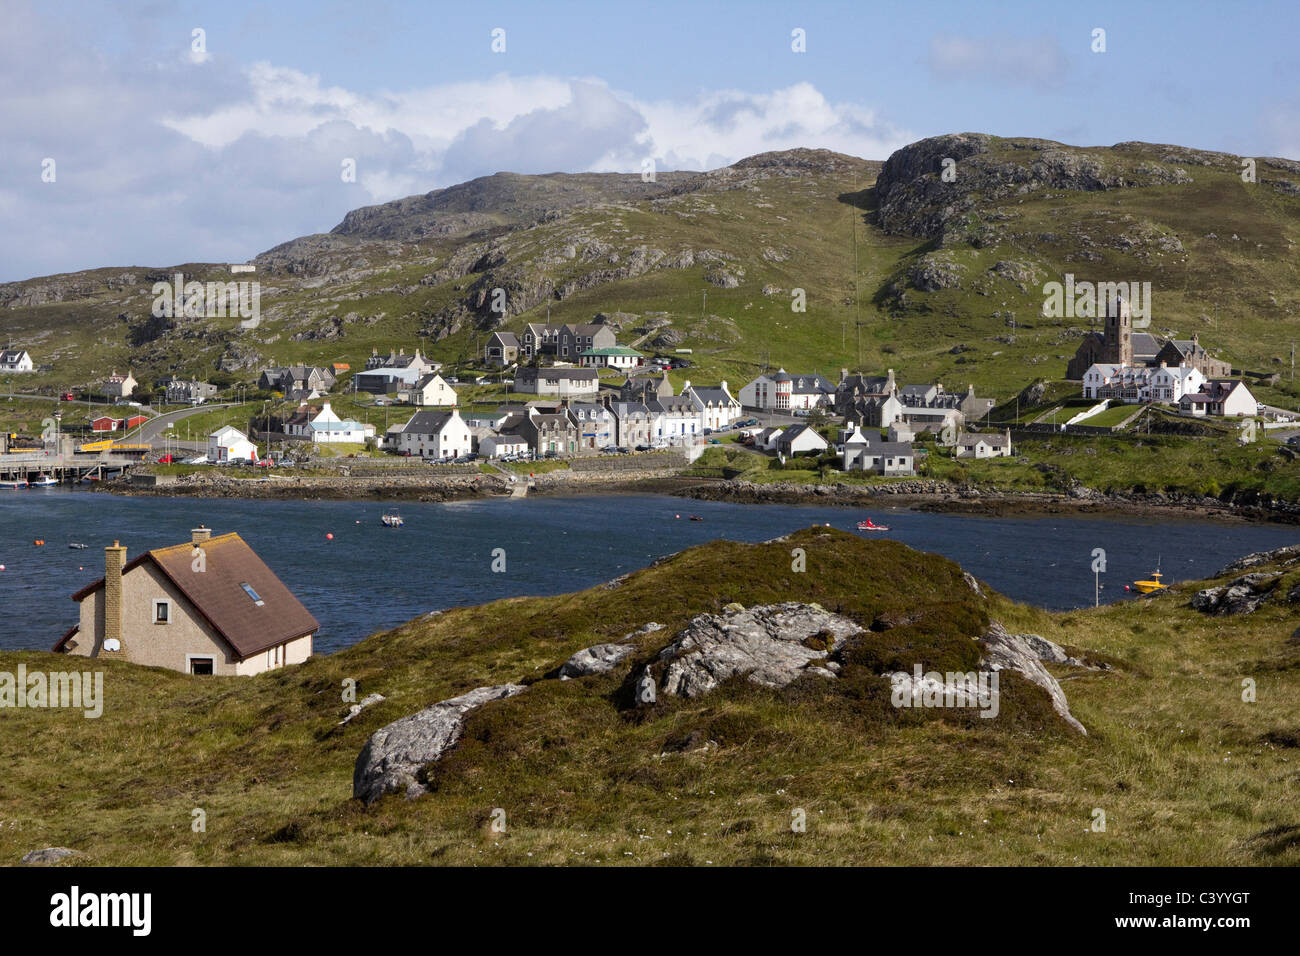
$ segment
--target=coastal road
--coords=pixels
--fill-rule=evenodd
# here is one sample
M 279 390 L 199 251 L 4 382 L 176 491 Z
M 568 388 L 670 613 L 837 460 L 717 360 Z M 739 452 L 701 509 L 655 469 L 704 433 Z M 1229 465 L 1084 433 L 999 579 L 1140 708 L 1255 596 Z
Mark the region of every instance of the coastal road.
M 164 441 L 179 448 L 187 448 L 193 450 L 201 450 L 207 447 L 205 442 L 188 442 L 177 440 L 174 436 L 175 428 L 167 429 L 169 424 L 174 424 L 194 415 L 225 407 L 231 407 L 231 403 L 211 405 L 207 404 L 170 412 L 154 417 L 124 438 L 123 442 L 146 443 L 157 445 Z

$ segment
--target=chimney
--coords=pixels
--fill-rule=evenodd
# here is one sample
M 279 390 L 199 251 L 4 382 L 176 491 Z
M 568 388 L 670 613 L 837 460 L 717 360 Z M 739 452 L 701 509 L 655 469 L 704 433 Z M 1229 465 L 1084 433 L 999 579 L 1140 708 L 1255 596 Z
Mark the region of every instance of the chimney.
M 197 546 L 201 543 L 209 540 L 211 536 L 211 531 L 205 526 L 200 525 L 199 527 L 192 529 L 192 544 Z
M 894 370 L 891 368 L 887 370 L 887 375 L 886 392 L 893 392 L 896 388 L 895 375 Z
M 841 372 L 840 381 L 843 382 L 847 379 L 848 375 L 848 368 L 841 368 Z
M 123 620 L 123 598 L 122 571 L 126 561 L 126 549 L 115 540 L 113 545 L 105 548 L 105 595 L 103 633 L 104 640 L 114 639 L 120 642 L 122 638 Z

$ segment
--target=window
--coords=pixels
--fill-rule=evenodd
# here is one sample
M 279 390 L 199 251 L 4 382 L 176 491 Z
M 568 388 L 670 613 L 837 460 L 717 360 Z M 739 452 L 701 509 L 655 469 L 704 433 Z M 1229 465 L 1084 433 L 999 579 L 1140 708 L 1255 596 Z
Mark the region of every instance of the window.
M 241 582 L 240 586 L 244 591 L 254 602 L 258 606 L 264 606 L 264 602 L 252 586 L 246 582 Z
M 189 657 L 190 673 L 194 675 L 213 675 L 213 659 L 209 657 L 202 658 L 198 657 Z
M 164 599 L 157 599 L 153 601 L 153 620 L 155 624 L 167 624 L 170 620 L 170 600 Z

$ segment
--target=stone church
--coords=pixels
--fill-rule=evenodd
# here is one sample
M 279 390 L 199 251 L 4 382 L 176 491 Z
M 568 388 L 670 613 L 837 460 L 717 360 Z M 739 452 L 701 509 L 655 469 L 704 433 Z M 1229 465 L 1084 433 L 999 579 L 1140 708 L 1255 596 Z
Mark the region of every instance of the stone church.
M 1198 337 L 1164 340 L 1152 334 L 1133 331 L 1129 304 L 1119 297 L 1106 302 L 1103 331 L 1090 333 L 1084 338 L 1072 360 L 1067 364 L 1066 379 L 1080 380 L 1093 364 L 1157 367 L 1162 364 L 1175 368 L 1182 364 L 1197 368 L 1207 379 L 1231 376 L 1231 364 L 1213 356 L 1199 344 Z

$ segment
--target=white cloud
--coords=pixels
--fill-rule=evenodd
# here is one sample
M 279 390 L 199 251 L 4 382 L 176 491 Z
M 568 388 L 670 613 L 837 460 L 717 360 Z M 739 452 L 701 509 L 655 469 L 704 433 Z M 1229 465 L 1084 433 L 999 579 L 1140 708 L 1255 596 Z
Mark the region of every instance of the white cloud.
M 889 125 L 861 104 L 832 103 L 809 82 L 763 92 L 709 91 L 681 101 L 641 99 L 594 77 L 496 75 L 415 88 L 364 93 L 331 84 L 317 75 L 261 61 L 244 67 L 222 56 L 175 55 L 154 63 L 92 51 L 43 59 L 34 52 L 70 42 L 39 18 L 17 16 L 0 40 L 0 87 L 9 91 L 0 106 L 12 174 L 0 186 L 0 214 L 10 227 L 0 231 L 0 281 L 104 265 L 167 265 L 186 260 L 241 260 L 287 239 L 332 228 L 351 208 L 423 192 L 494 172 L 610 171 L 639 172 L 644 158 L 653 157 L 658 169 L 714 169 L 758 152 L 796 147 L 822 147 L 879 159 L 914 137 Z M 49 155 L 58 161 L 58 183 L 40 183 L 40 160 Z M 356 160 L 357 183 L 341 181 L 342 160 Z

